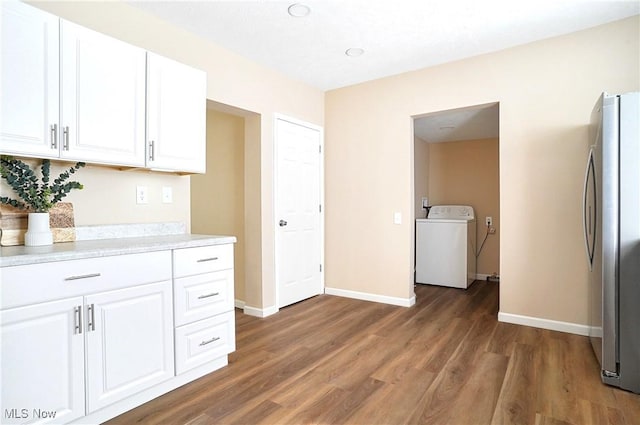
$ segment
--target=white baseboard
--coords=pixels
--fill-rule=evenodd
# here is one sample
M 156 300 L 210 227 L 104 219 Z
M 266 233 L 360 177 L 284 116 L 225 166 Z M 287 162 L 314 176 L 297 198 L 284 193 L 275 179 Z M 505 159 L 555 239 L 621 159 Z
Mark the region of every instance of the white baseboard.
M 325 293 L 329 295 L 339 296 L 343 297 L 388 304 L 405 307 L 410 307 L 414 305 L 416 301 L 415 295 L 408 299 L 367 293 L 342 289 L 325 287 Z
M 243 310 L 245 314 L 261 318 L 264 318 L 272 315 L 278 312 L 280 310 L 275 306 L 271 306 L 264 309 L 244 305 Z
M 585 336 L 589 336 L 591 330 L 590 326 L 567 322 L 557 321 L 553 320 L 500 312 L 498 314 L 498 321 L 503 322 L 528 326 L 562 332 L 575 334 Z
M 478 273 L 475 278 L 477 279 L 475 280 L 488 280 L 486 279 L 492 275 L 490 274 L 482 274 Z
M 246 308 L 245 307 L 245 302 L 241 300 L 235 299 L 234 304 L 235 308 L 242 309 Z

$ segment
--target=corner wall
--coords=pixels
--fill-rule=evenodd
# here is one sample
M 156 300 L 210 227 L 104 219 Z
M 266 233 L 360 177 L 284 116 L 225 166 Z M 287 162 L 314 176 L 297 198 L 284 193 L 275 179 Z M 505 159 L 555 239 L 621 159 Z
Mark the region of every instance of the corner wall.
M 273 121 L 275 113 L 281 113 L 324 127 L 324 92 L 250 61 L 215 44 L 161 20 L 135 7 L 121 1 L 98 2 L 30 1 L 32 5 L 84 26 L 200 69 L 207 71 L 207 99 L 255 113 L 247 122 L 246 138 L 250 139 L 245 154 L 256 155 L 257 162 L 245 163 L 245 167 L 250 166 L 245 191 L 254 203 L 252 214 L 246 214 L 247 231 L 252 230 L 246 239 L 247 285 L 246 304 L 260 310 L 275 307 L 274 245 L 275 241 L 275 223 L 273 217 Z M 126 210 L 136 199 L 132 196 L 130 201 L 114 207 L 123 213 L 109 216 L 105 214 L 106 223 L 126 222 L 131 216 Z M 136 178 L 125 175 L 117 178 L 118 186 L 111 187 L 114 192 L 129 192 L 136 184 Z M 174 216 L 189 222 L 189 181 L 185 180 L 186 198 L 182 210 Z M 92 192 L 82 202 L 97 204 L 105 197 L 104 193 Z M 111 172 L 94 177 L 108 186 L 111 181 Z M 149 209 L 146 221 L 156 221 L 160 214 L 154 209 Z M 81 223 L 92 222 L 94 217 L 79 215 Z
M 413 194 L 413 137 L 410 117 L 470 105 L 500 102 L 500 237 L 501 313 L 584 325 L 588 323 L 587 267 L 583 244 L 581 210 L 584 164 L 589 144 L 587 128 L 592 108 L 601 92 L 626 92 L 640 89 L 640 17 L 634 17 L 575 33 L 468 59 L 331 91 L 326 94 L 325 162 L 326 190 L 326 285 L 330 287 L 408 299 L 413 295 L 412 264 L 414 203 Z M 394 211 L 402 212 L 402 225 L 393 224 Z
M 244 212 L 245 208 L 244 181 L 244 147 L 245 141 L 244 118 L 209 109 L 207 109 L 207 173 L 191 176 L 191 227 L 192 233 L 223 235 L 234 235 L 237 241 L 234 247 L 234 283 L 236 300 L 245 300 L 245 261 Z

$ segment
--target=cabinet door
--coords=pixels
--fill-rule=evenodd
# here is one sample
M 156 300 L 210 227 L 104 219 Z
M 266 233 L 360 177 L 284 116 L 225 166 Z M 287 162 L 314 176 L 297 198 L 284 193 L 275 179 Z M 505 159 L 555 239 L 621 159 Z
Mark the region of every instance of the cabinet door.
M 44 157 L 58 157 L 55 130 L 58 124 L 59 114 L 59 19 L 55 16 L 20 2 L 0 2 L 1 16 L 1 59 L 0 85 L 2 92 L 0 99 L 0 153 Z
M 143 390 L 174 376 L 174 361 L 172 332 L 173 322 L 171 294 L 172 288 L 170 280 L 85 297 L 87 317 L 87 410 L 91 412 Z
M 0 423 L 6 424 L 17 423 L 65 423 L 85 415 L 84 394 L 84 339 L 82 333 L 80 315 L 83 297 L 74 298 L 0 311 L 1 335 L 1 384 Z
M 204 173 L 206 169 L 206 73 L 174 61 L 148 52 L 147 57 L 148 70 L 147 103 L 147 167 L 151 168 L 175 171 Z
M 144 166 L 145 114 L 145 51 L 139 48 L 66 21 L 61 21 L 61 88 L 62 104 L 61 123 L 63 134 L 61 157 L 66 159 L 81 160 L 97 163 L 137 166 Z

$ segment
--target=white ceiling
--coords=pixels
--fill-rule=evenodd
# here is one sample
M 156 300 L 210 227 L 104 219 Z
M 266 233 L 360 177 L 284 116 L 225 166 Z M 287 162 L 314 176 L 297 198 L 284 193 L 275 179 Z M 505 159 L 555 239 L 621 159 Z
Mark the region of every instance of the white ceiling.
M 640 0 L 291 0 L 169 1 L 125 0 L 129 4 L 212 41 L 247 58 L 323 90 L 329 90 L 494 51 L 587 28 L 640 13 Z M 498 105 L 480 105 L 419 117 L 414 122 L 415 136 L 430 143 L 499 137 Z M 308 6 L 311 11 L 307 17 L 292 17 L 287 12 L 289 6 L 298 3 Z M 361 48 L 365 53 L 357 58 L 344 55 L 348 48 Z
M 414 135 L 423 141 L 430 143 L 438 143 L 451 141 L 478 140 L 499 137 L 499 106 L 496 102 L 492 104 L 479 105 L 433 113 L 414 119 Z
M 323 90 L 329 90 L 506 48 L 587 28 L 640 13 L 640 0 L 540 0 L 530 1 L 506 0 L 321 0 L 143 1 L 127 2 L 176 25 L 213 41 L 217 44 L 259 63 Z M 297 2 L 309 6 L 312 12 L 306 17 L 295 18 L 287 13 L 288 6 Z M 351 47 L 364 48 L 364 55 L 357 57 L 347 57 L 344 52 Z

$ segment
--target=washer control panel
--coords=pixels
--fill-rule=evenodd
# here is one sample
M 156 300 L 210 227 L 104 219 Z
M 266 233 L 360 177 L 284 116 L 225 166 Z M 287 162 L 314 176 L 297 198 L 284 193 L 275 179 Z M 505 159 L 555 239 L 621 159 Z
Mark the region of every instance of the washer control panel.
M 462 219 L 471 220 L 475 218 L 474 213 L 473 207 L 464 205 L 437 205 L 431 207 L 428 217 L 430 219 Z

